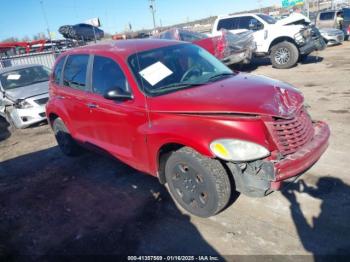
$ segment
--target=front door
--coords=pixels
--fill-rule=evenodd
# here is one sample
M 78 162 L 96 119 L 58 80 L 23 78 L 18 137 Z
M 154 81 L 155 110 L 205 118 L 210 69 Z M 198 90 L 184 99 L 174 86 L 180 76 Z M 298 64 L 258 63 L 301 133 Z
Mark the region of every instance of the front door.
M 149 163 L 143 159 L 148 157 L 146 143 L 146 139 L 143 131 L 147 128 L 147 116 L 144 106 L 137 106 L 134 99 L 119 101 L 108 100 L 103 97 L 108 91 L 119 89 L 129 93 L 131 92 L 128 82 L 122 70 L 116 61 L 110 58 L 95 55 L 93 59 L 92 75 L 92 90 L 93 94 L 88 98 L 92 108 L 91 113 L 91 121 L 93 124 L 93 140 L 94 144 L 107 151 L 125 162 L 134 166 L 139 169 L 144 170 L 143 163 Z

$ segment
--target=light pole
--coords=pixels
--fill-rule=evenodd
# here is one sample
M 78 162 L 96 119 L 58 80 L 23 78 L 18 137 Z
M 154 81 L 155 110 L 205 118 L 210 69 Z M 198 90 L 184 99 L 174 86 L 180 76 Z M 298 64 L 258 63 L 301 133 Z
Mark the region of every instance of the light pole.
M 155 14 L 155 9 L 154 4 L 155 0 L 149 0 L 149 7 L 152 14 L 153 21 L 154 31 L 156 30 Z
M 54 51 L 54 47 L 53 47 L 51 35 L 49 27 L 49 25 L 45 10 L 43 2 L 43 0 L 40 0 L 40 4 L 41 6 L 42 12 L 47 28 L 48 35 L 52 50 L 53 51 Z

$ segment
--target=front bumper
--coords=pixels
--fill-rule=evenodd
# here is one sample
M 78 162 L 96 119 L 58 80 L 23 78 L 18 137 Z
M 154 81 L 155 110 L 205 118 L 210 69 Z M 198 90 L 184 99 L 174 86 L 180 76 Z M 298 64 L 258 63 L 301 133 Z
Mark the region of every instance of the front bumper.
M 299 47 L 299 50 L 301 55 L 306 55 L 311 53 L 314 51 L 320 51 L 325 49 L 326 48 L 326 44 L 322 37 L 318 37 L 320 38 L 315 38 L 311 39 L 308 41 L 303 45 Z
M 329 127 L 326 123 L 322 122 L 318 122 L 314 124 L 315 134 L 313 138 L 310 142 L 293 154 L 289 155 L 285 158 L 275 164 L 275 180 L 271 184 L 271 190 L 279 190 L 283 181 L 300 175 L 311 167 L 322 155 L 328 147 L 328 142 L 330 135 L 330 131 Z
M 325 40 L 326 40 L 328 45 L 334 45 L 343 43 L 345 38 L 343 34 L 339 35 L 329 36 L 331 35 L 322 35 Z
M 14 108 L 10 113 L 11 119 L 14 124 L 16 128 L 25 128 L 36 123 L 46 120 L 45 106 L 41 106 L 37 106 L 32 108 L 24 109 L 20 109 Z

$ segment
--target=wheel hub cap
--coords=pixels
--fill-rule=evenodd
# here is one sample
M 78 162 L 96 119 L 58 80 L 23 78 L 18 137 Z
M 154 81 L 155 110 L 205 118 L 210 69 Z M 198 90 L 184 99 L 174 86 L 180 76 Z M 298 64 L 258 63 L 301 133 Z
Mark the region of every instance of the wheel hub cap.
M 281 48 L 279 49 L 278 49 L 275 55 L 275 59 L 277 63 L 281 65 L 284 64 L 288 63 L 288 62 L 290 59 L 290 53 L 288 49 L 286 48 Z
M 193 168 L 184 164 L 178 164 L 174 170 L 174 174 L 172 180 L 173 185 L 176 192 L 186 204 L 195 207 L 203 208 L 207 204 L 209 195 L 207 185 L 203 178 L 204 177 L 200 174 Z

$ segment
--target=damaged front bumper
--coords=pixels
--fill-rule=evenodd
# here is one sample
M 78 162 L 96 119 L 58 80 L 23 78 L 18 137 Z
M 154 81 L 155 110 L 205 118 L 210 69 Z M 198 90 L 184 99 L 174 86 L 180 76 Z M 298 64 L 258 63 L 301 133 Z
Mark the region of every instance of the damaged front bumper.
M 298 177 L 306 171 L 316 163 L 328 147 L 328 142 L 330 135 L 330 130 L 327 124 L 323 122 L 317 122 L 313 124 L 315 132 L 313 138 L 304 146 L 294 153 L 287 156 L 281 160 L 277 161 L 261 160 L 250 163 L 242 164 L 228 163 L 227 165 L 231 172 L 235 180 L 236 190 L 246 195 L 253 197 L 262 197 L 272 192 L 280 189 L 283 181 Z
M 312 39 L 307 42 L 303 45 L 299 47 L 300 53 L 302 55 L 306 55 L 311 53 L 314 51 L 320 51 L 325 49 L 327 45 L 326 44 L 326 43 L 321 36 L 320 38 L 314 39 Z
M 295 177 L 301 174 L 310 168 L 322 155 L 328 147 L 328 142 L 330 135 L 330 130 L 327 124 L 323 122 L 318 122 L 314 124 L 315 134 L 313 138 L 309 143 L 293 154 L 290 155 L 275 164 L 275 178 L 271 185 L 271 190 L 276 190 L 280 189 L 282 181 Z

